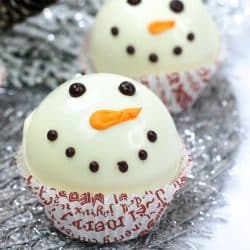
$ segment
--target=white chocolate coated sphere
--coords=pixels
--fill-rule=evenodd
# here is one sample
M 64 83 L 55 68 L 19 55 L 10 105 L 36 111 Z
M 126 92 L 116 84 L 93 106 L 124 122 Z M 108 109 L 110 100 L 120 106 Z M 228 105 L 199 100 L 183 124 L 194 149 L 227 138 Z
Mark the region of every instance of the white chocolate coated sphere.
M 182 157 L 182 146 L 173 121 L 163 103 L 147 88 L 133 80 L 122 76 L 110 74 L 94 74 L 85 76 L 77 75 L 50 93 L 25 121 L 23 136 L 23 148 L 25 164 L 29 173 L 42 183 L 50 187 L 65 191 L 115 193 L 125 192 L 130 193 L 160 188 L 174 180 L 179 175 L 179 168 Z M 91 118 L 99 125 L 105 126 L 98 130 L 96 125 L 91 123 Z M 124 161 L 127 165 L 127 170 L 124 166 Z M 136 114 L 131 111 L 137 110 Z
M 138 77 L 150 75 L 157 75 L 163 73 L 183 72 L 214 64 L 218 58 L 221 45 L 219 33 L 215 24 L 209 15 L 201 0 L 107 0 L 97 16 L 91 33 L 90 46 L 90 57 L 97 72 L 102 72 L 115 73 L 133 77 Z M 133 1 L 135 4 L 128 3 Z

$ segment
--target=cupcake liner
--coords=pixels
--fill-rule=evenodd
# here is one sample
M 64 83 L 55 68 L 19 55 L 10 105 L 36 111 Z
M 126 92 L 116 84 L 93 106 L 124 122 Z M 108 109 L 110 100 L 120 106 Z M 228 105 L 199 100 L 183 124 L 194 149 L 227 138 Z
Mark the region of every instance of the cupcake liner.
M 6 71 L 4 66 L 0 60 L 0 86 L 3 85 L 4 82 L 6 78 Z
M 147 75 L 139 77 L 135 77 L 134 79 L 140 82 L 147 87 L 151 89 L 154 93 L 160 97 L 164 104 L 168 107 L 169 111 L 173 114 L 181 113 L 193 105 L 208 84 L 213 75 L 215 74 L 224 59 L 224 49 L 222 49 L 220 54 L 217 60 L 214 64 L 185 72 L 175 72 L 167 74 L 163 73 L 158 75 Z M 96 72 L 89 55 L 89 49 L 90 41 L 91 27 L 90 27 L 83 38 L 81 50 L 81 55 L 80 59 L 82 67 L 82 72 L 87 73 L 94 73 Z
M 53 223 L 56 228 L 64 234 L 70 237 L 87 242 L 100 243 L 109 243 L 129 240 L 149 233 L 160 219 L 168 207 L 170 202 L 173 198 L 174 194 L 182 187 L 187 180 L 192 166 L 192 160 L 183 146 L 183 157 L 180 163 L 180 167 L 179 176 L 171 183 L 160 189 L 147 191 L 143 193 L 125 194 L 127 193 L 105 195 L 101 193 L 93 194 L 88 192 L 82 193 L 74 192 L 68 193 L 64 191 L 59 191 L 41 184 L 33 176 L 29 175 L 24 165 L 22 153 L 21 150 L 17 157 L 17 165 L 22 172 L 28 185 L 33 193 L 38 197 L 39 201 L 44 207 L 45 212 L 48 217 Z

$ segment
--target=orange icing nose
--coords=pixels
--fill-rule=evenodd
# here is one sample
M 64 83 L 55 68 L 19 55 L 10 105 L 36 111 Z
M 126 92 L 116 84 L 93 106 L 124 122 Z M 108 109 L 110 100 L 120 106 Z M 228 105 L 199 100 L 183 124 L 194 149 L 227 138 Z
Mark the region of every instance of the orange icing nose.
M 109 110 L 99 110 L 93 113 L 90 118 L 89 120 L 90 124 L 94 129 L 99 130 L 103 130 L 107 129 L 111 127 L 127 121 L 136 119 L 140 113 L 142 109 L 143 108 L 127 108 L 129 109 L 124 109 L 119 111 Z
M 148 28 L 150 33 L 154 35 L 156 35 L 164 32 L 174 27 L 175 25 L 175 21 L 171 20 L 167 20 L 169 21 L 156 21 L 149 24 Z

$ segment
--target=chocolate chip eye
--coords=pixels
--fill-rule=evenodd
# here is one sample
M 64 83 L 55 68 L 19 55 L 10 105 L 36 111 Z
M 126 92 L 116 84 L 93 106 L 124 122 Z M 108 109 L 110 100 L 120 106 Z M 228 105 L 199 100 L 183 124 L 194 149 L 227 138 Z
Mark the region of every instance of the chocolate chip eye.
M 182 54 L 182 48 L 179 46 L 178 46 L 173 49 L 173 53 L 178 56 Z
M 187 36 L 187 40 L 192 41 L 196 40 L 195 39 L 195 37 L 194 33 L 189 33 Z
M 143 161 L 144 161 L 148 158 L 148 154 L 147 151 L 143 150 L 140 150 L 138 154 L 139 158 Z
M 99 168 L 99 164 L 96 162 L 94 161 L 90 163 L 89 167 L 90 171 L 94 173 L 98 172 Z
M 155 132 L 151 130 L 152 131 L 148 131 L 147 136 L 149 141 L 153 143 L 157 141 L 157 137 L 158 137 L 156 132 Z
M 126 50 L 129 55 L 131 55 L 135 54 L 135 49 L 132 45 L 128 45 L 130 46 L 127 46 Z
M 170 8 L 173 12 L 177 13 L 181 13 L 184 9 L 184 5 L 181 1 L 177 0 L 174 0 L 170 2 Z
M 58 134 L 56 130 L 49 130 L 47 134 L 47 139 L 50 141 L 54 141 L 58 138 Z
M 157 54 L 153 53 L 149 55 L 149 61 L 153 63 L 157 63 L 159 59 Z
M 86 87 L 81 83 L 75 83 L 71 85 L 69 89 L 69 92 L 72 97 L 79 97 L 83 95 L 86 91 Z
M 134 6 L 135 5 L 137 5 L 141 3 L 143 1 L 141 0 L 127 0 L 127 3 Z
M 111 34 L 114 36 L 118 36 L 119 35 L 119 31 L 118 27 L 114 26 L 111 28 Z
M 75 154 L 75 149 L 72 147 L 70 147 L 66 149 L 65 153 L 67 157 L 72 158 Z
M 126 161 L 120 161 L 122 162 L 118 162 L 117 164 L 120 172 L 124 173 L 128 171 L 128 165 Z
M 136 91 L 136 90 L 135 86 L 131 83 L 127 81 L 125 81 L 121 83 L 119 87 L 119 91 L 123 94 L 127 96 L 131 96 L 135 95 Z

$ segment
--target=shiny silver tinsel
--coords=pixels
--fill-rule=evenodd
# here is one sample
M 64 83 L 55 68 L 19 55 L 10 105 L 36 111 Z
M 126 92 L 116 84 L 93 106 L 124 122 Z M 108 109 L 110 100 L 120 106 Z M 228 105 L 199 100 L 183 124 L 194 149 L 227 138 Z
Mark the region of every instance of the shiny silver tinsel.
M 128 242 L 109 246 L 89 245 L 69 239 L 57 231 L 48 220 L 43 212 L 43 208 L 38 204 L 37 200 L 26 187 L 16 168 L 13 160 L 16 152 L 21 142 L 21 133 L 23 121 L 27 115 L 42 99 L 50 91 L 44 86 L 54 87 L 64 79 L 81 70 L 77 61 L 81 36 L 91 20 L 90 16 L 95 13 L 101 1 L 65 1 L 56 6 L 45 10 L 42 16 L 30 19 L 27 23 L 20 25 L 0 37 L 0 54 L 9 69 L 8 81 L 13 87 L 0 88 L 0 249 L 57 249 L 155 249 L 200 249 L 200 245 L 196 243 L 196 237 L 210 237 L 212 232 L 210 222 L 223 221 L 224 218 L 216 217 L 214 209 L 223 205 L 222 191 L 224 180 L 227 176 L 227 171 L 233 164 L 234 153 L 237 149 L 239 144 L 239 121 L 236 101 L 231 90 L 230 84 L 223 74 L 217 75 L 212 81 L 211 85 L 192 109 L 185 113 L 175 117 L 176 124 L 181 135 L 191 152 L 195 163 L 190 181 L 177 195 L 170 208 L 154 231 L 148 236 Z M 228 15 L 237 15 L 237 9 L 227 2 L 223 5 L 221 1 L 216 1 L 218 6 L 217 11 L 232 8 L 224 17 L 228 19 Z M 18 87 L 39 85 L 33 88 L 14 89 L 13 85 Z M 211 0 L 208 5 L 215 4 L 215 1 Z M 218 18 L 222 15 L 213 12 Z M 224 27 L 224 22 L 220 24 Z

